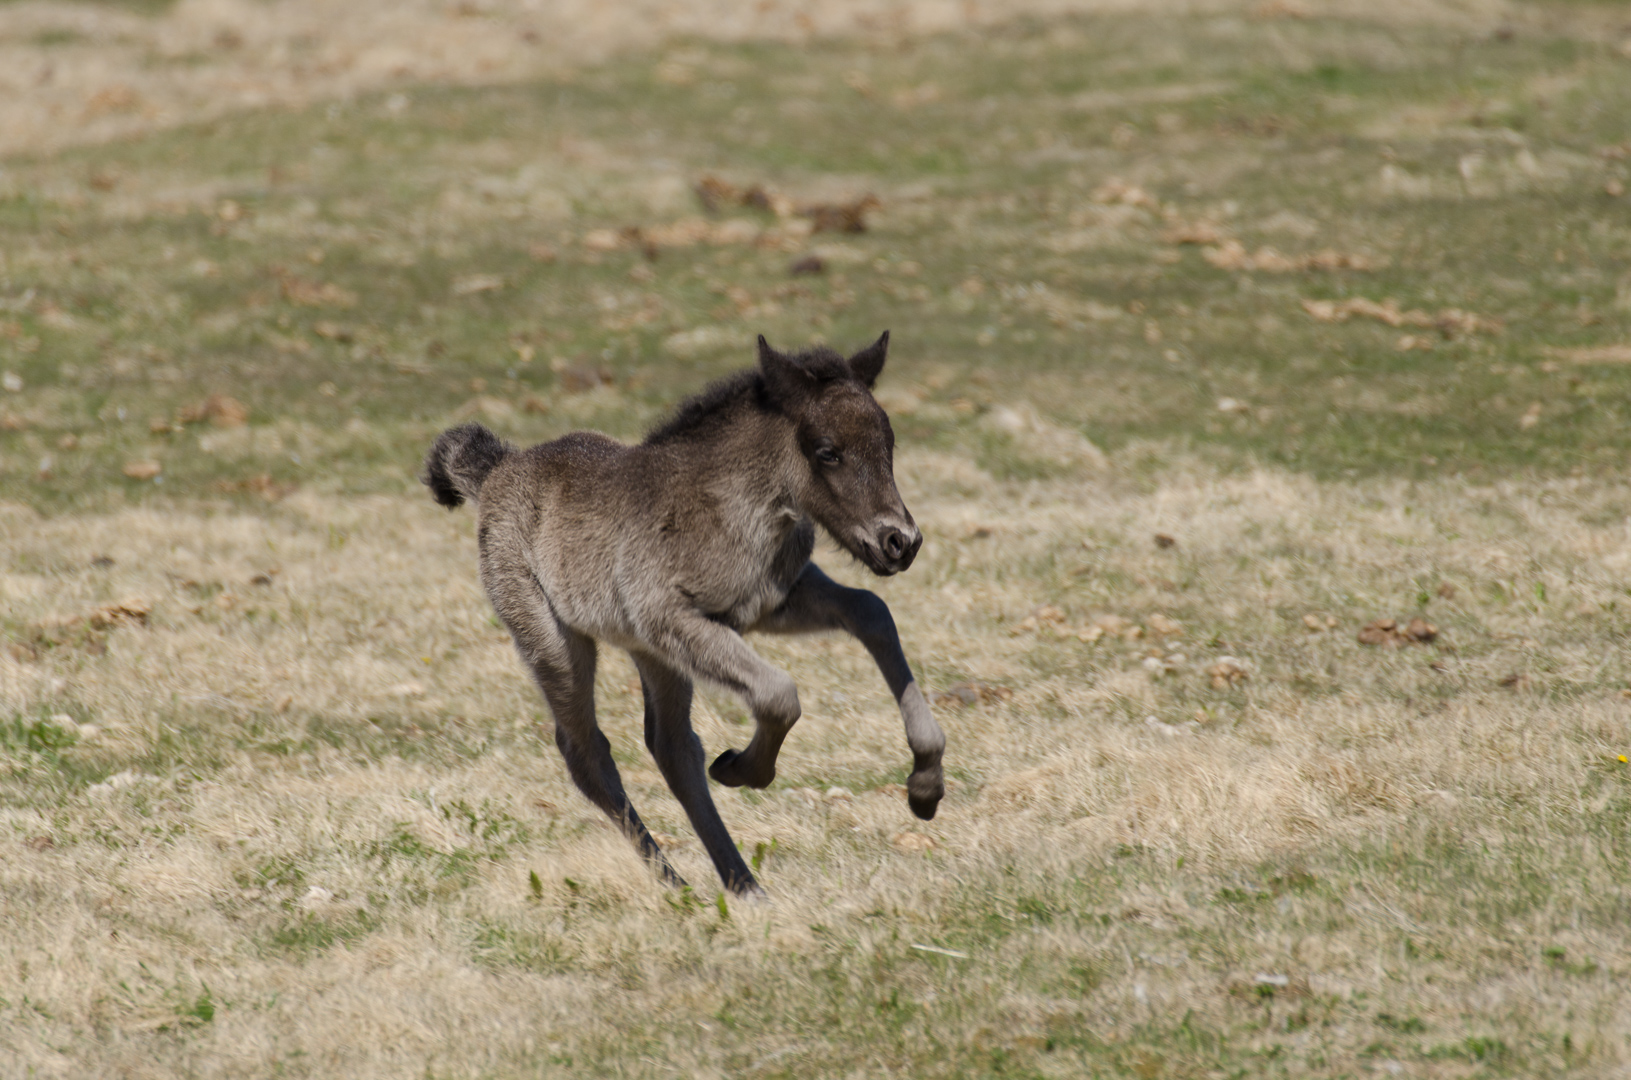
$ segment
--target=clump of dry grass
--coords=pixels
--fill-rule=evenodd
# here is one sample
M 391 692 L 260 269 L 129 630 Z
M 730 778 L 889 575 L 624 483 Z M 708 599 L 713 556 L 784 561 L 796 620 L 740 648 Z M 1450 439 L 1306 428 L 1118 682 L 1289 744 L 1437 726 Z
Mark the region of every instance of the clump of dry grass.
M 844 639 L 757 642 L 799 679 L 808 709 L 767 792 L 716 792 L 734 834 L 761 862 L 774 904 L 716 911 L 707 863 L 640 745 L 638 689 L 627 661 L 608 654 L 599 682 L 602 715 L 637 803 L 700 892 L 667 894 L 568 783 L 540 728 L 548 724 L 474 582 L 470 517 L 444 515 L 420 498 L 293 496 L 260 515 L 148 510 L 48 519 L 8 506 L 1 588 L 9 621 L 25 626 L 137 596 L 152 604 L 148 626 L 116 626 L 97 657 L 65 645 L 33 659 L 0 658 L 0 699 L 7 714 L 2 931 L 16 979 L 4 1005 L 7 1056 L 41 1075 L 294 1073 L 504 1075 L 520 1071 L 826 1071 L 885 1050 L 923 1076 L 981 1070 L 998 1054 L 1034 1063 L 1247 1061 L 1277 1045 L 1312 1071 L 1343 1071 L 1383 1053 L 1429 1061 L 1552 1060 L 1618 1067 L 1627 1020 L 1619 975 L 1624 790 L 1625 670 L 1613 646 L 1631 544 L 1621 523 L 1592 525 L 1627 492 L 1600 482 L 1319 484 L 1273 471 L 1225 478 L 1176 460 L 1153 487 L 1116 465 L 1092 478 L 1000 484 L 960 456 L 905 452 L 898 471 L 929 541 L 911 575 L 879 584 L 931 689 L 968 681 L 1009 691 L 941 703 L 954 782 L 940 818 L 916 823 L 895 788 L 907 760 L 887 694 L 860 649 Z M 1424 595 L 1442 635 L 1424 649 L 1369 650 L 1352 633 L 1373 616 L 1415 611 Z M 715 694 L 699 705 L 699 731 L 714 750 L 747 734 L 735 701 Z M 1086 639 L 1045 629 L 1112 614 L 1144 632 Z M 1215 690 L 1206 670 L 1226 654 L 1248 674 Z M 1162 1048 L 1180 1022 L 1212 1042 Z M 910 949 L 913 942 L 969 953 L 967 962 Z M 1060 617 L 1011 632 L 1042 604 Z

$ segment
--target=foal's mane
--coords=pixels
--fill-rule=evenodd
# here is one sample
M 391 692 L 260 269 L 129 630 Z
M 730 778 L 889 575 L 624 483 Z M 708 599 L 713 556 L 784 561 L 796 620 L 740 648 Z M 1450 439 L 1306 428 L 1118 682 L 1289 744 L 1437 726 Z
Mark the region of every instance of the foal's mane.
M 763 373 L 757 368 L 749 368 L 725 376 L 711 383 L 698 393 L 682 401 L 671 416 L 650 430 L 643 443 L 652 445 L 728 423 L 740 404 L 757 411 L 778 412 L 768 393 Z M 826 346 L 814 346 L 788 356 L 819 383 L 838 381 L 859 381 L 842 356 Z

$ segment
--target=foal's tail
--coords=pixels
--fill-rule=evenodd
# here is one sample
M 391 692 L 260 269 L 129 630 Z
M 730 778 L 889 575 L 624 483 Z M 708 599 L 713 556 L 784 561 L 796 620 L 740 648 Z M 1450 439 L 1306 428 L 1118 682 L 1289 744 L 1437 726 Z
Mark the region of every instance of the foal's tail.
M 430 489 L 437 502 L 451 509 L 459 506 L 467 500 L 476 500 L 482 485 L 488 475 L 513 449 L 480 424 L 468 423 L 444 431 L 437 439 L 427 456 L 425 472 L 421 479 Z

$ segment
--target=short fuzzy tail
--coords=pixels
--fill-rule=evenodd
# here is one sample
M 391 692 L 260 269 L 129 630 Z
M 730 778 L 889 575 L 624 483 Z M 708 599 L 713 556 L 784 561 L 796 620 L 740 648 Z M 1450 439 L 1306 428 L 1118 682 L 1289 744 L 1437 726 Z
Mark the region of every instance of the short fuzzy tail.
M 449 508 L 456 508 L 467 500 L 475 501 L 487 476 L 513 449 L 480 424 L 469 423 L 444 431 L 437 439 L 427 456 L 425 472 L 421 479 L 430 489 L 436 501 Z

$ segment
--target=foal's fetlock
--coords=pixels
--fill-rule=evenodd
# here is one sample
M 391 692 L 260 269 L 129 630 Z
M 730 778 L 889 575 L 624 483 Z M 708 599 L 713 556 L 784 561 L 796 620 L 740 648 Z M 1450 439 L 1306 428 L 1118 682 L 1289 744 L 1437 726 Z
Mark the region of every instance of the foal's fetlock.
M 729 748 L 718 756 L 709 768 L 709 776 L 722 785 L 734 787 L 766 788 L 775 779 L 775 767 L 753 769 L 742 752 Z
M 935 816 L 938 806 L 944 795 L 943 771 L 939 764 L 914 772 L 908 777 L 907 790 L 909 807 L 916 816 L 924 820 L 930 820 Z

